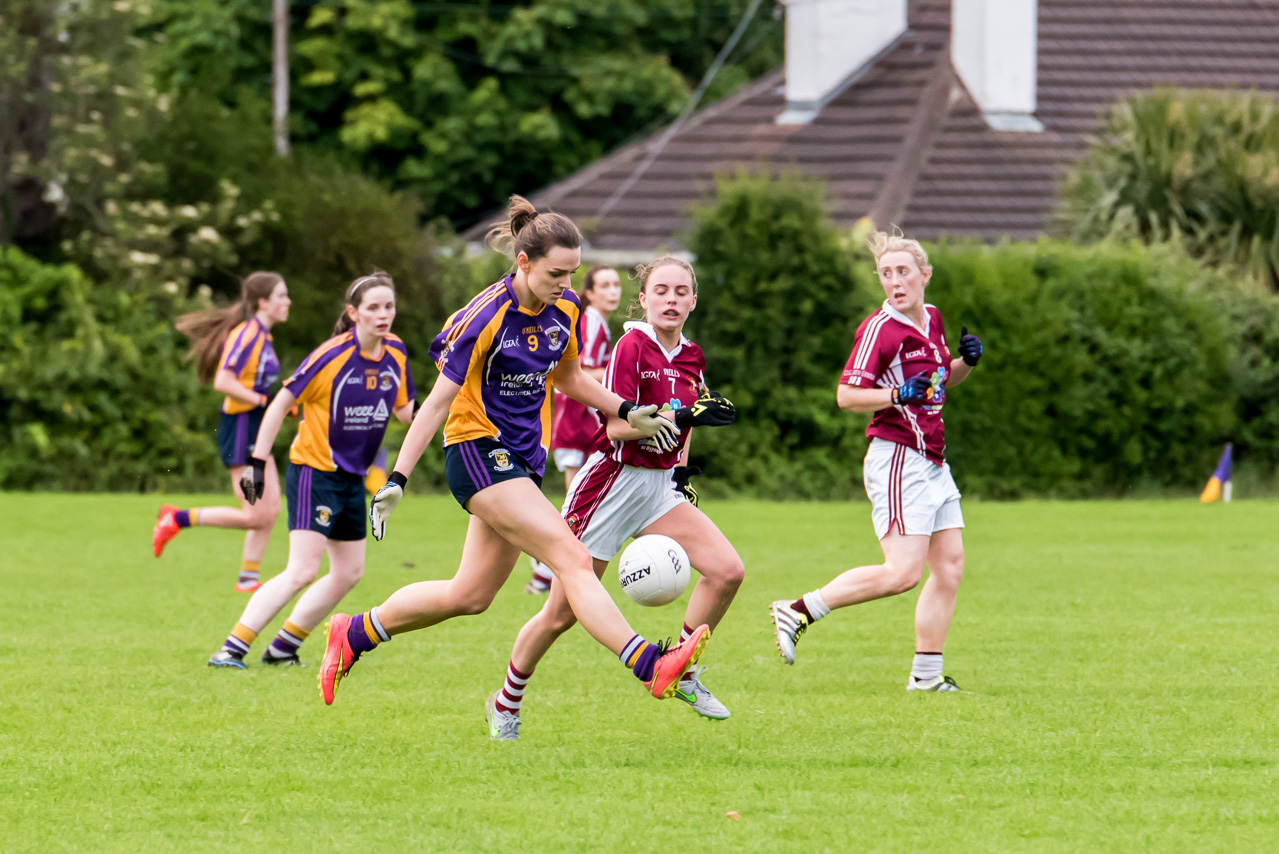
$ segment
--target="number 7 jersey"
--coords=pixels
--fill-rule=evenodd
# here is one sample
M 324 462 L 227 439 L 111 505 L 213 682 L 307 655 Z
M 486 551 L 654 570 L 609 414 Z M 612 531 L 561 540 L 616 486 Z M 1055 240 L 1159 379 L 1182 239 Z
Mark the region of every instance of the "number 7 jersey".
M 675 349 L 669 352 L 658 342 L 653 328 L 648 322 L 629 322 L 614 351 L 605 376 L 605 385 L 624 399 L 643 405 L 655 404 L 675 409 L 691 406 L 699 396 L 704 383 L 705 357 L 700 347 L 682 336 Z M 639 468 L 670 469 L 674 467 L 687 444 L 690 431 L 683 431 L 677 449 L 662 453 L 651 439 L 616 442 L 610 441 L 602 428 L 597 435 L 596 446 L 609 459 L 622 464 Z

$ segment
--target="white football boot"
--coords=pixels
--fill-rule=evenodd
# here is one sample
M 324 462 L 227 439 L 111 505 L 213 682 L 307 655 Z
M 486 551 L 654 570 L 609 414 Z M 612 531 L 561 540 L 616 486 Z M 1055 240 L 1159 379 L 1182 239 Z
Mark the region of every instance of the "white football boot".
M 795 646 L 809 626 L 809 620 L 806 615 L 790 607 L 792 600 L 777 600 L 770 605 L 770 614 L 775 627 L 776 642 L 782 659 L 786 664 L 793 665 L 795 660 Z
M 939 676 L 925 680 L 921 680 L 911 674 L 908 678 L 906 690 L 911 691 L 940 692 L 962 692 L 962 690 L 950 676 Z
M 496 700 L 499 692 L 495 692 L 487 698 L 485 706 L 486 720 L 488 724 L 490 739 L 494 741 L 519 740 L 520 719 L 519 715 L 499 710 L 496 705 Z
M 553 575 L 549 567 L 545 564 L 530 556 L 530 560 L 533 570 L 533 575 L 524 589 L 525 594 L 538 595 L 544 595 L 549 593 L 551 582 L 545 579 Z
M 707 668 L 703 666 L 698 667 L 686 674 L 679 682 L 674 693 L 674 697 L 687 703 L 699 714 L 707 718 L 715 720 L 722 720 L 730 717 L 731 713 L 701 682 L 699 677 Z

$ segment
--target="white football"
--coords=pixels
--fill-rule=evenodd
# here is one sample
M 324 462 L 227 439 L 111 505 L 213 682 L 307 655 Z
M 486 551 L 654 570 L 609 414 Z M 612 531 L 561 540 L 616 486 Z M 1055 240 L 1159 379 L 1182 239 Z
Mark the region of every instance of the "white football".
M 685 589 L 690 579 L 690 567 L 688 557 L 680 544 L 670 537 L 655 534 L 637 537 L 623 550 L 618 569 L 620 586 L 633 601 L 646 606 L 666 605 L 678 599 Z

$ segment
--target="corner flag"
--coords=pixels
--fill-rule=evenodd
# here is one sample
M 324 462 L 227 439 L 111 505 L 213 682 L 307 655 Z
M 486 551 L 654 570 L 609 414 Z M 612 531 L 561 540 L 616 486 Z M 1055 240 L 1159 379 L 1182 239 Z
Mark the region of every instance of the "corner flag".
M 1232 464 L 1232 443 L 1227 443 L 1224 449 L 1218 465 L 1214 473 L 1210 478 L 1200 497 L 1202 504 L 1215 501 L 1220 497 L 1226 503 L 1231 502 L 1232 492 L 1231 476 Z

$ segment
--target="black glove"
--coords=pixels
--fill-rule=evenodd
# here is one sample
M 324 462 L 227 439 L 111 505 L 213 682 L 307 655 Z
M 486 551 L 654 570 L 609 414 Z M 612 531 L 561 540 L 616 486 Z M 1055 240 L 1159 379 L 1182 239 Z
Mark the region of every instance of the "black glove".
M 968 333 L 966 325 L 961 325 L 961 337 L 958 348 L 959 354 L 967 366 L 976 366 L 983 354 L 983 346 L 979 337 Z
M 264 496 L 265 488 L 265 471 L 266 461 L 252 457 L 249 459 L 251 469 L 242 475 L 240 485 L 245 498 L 251 506 L 259 499 Z
M 672 478 L 675 490 L 681 493 L 694 507 L 698 506 L 699 500 L 698 493 L 689 481 L 690 477 L 701 472 L 699 467 L 677 466 L 673 469 Z
M 716 392 L 705 390 L 692 406 L 675 410 L 675 424 L 682 429 L 701 426 L 727 426 L 736 420 L 736 410 L 731 401 Z
M 892 405 L 921 405 L 927 403 L 927 395 L 931 385 L 930 374 L 925 372 L 916 375 L 908 379 L 900 386 L 892 390 Z

